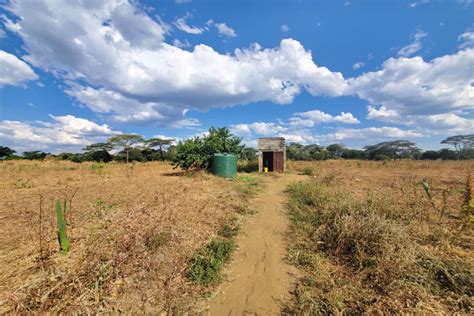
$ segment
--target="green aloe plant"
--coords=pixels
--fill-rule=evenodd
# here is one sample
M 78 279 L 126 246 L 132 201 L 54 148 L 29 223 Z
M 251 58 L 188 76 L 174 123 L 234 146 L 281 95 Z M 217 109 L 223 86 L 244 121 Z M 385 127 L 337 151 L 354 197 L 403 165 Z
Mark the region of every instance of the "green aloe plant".
M 62 208 L 59 200 L 56 200 L 55 206 L 56 210 L 57 218 L 57 223 L 58 231 L 57 231 L 59 246 L 60 246 L 60 250 L 63 254 L 67 254 L 68 251 L 70 246 L 69 240 L 68 240 L 66 232 L 66 199 L 64 202 L 64 207 Z

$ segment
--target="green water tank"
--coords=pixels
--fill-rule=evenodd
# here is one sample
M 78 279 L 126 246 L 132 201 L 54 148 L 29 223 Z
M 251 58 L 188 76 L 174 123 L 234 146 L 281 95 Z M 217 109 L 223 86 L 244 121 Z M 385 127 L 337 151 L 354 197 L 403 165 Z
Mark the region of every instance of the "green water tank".
M 237 172 L 237 156 L 233 154 L 222 154 L 218 153 L 213 155 L 211 163 L 211 172 L 216 175 L 222 177 L 229 178 L 235 176 Z

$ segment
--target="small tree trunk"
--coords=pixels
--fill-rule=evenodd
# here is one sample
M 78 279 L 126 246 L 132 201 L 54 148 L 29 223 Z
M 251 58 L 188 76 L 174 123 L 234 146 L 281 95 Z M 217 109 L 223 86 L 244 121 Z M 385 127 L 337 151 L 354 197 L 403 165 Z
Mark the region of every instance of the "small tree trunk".
M 127 148 L 126 153 L 126 162 L 128 165 L 129 161 L 129 152 Z

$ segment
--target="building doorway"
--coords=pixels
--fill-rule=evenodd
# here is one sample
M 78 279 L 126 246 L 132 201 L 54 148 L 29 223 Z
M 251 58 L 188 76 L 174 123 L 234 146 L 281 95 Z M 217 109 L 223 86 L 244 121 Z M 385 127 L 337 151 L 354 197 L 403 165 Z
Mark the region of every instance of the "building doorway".
M 263 152 L 263 167 L 268 169 L 269 172 L 273 172 L 273 152 Z
M 270 152 L 266 151 L 268 152 L 263 152 L 263 168 L 267 167 L 269 172 L 283 172 L 284 170 L 284 159 L 283 152 Z

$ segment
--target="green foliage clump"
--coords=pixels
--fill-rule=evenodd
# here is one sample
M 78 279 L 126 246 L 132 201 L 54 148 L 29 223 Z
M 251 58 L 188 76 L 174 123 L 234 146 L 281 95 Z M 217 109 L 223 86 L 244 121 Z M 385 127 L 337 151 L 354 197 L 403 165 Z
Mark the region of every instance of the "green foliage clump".
M 210 242 L 207 246 L 197 251 L 195 255 L 191 258 L 190 265 L 187 275 L 190 280 L 206 286 L 212 283 L 218 279 L 220 271 L 223 266 L 231 257 L 232 252 L 235 250 L 236 246 L 234 240 L 230 238 L 218 237 Z
M 10 157 L 10 156 L 14 155 L 16 151 L 8 147 L 2 146 L 0 146 L 0 158 Z
M 50 153 L 39 151 L 28 151 L 23 153 L 23 158 L 29 160 L 41 160 L 50 155 Z
M 184 141 L 180 141 L 176 147 L 176 153 L 173 159 L 173 165 L 175 168 L 180 167 L 187 170 L 192 168 L 203 169 L 209 169 L 210 167 L 212 156 L 216 153 L 231 153 L 240 156 L 244 148 L 241 144 L 241 138 L 233 136 L 227 128 L 215 128 L 211 127 L 207 136 L 201 137 L 195 137 Z
M 396 141 L 391 141 L 379 143 L 374 145 L 369 145 L 364 147 L 367 152 L 369 159 L 374 160 L 402 159 L 408 159 L 406 158 L 416 159 L 421 156 L 421 150 L 412 142 L 404 140 L 394 140 Z
M 231 255 L 236 248 L 236 245 L 234 239 L 239 230 L 238 219 L 237 217 L 232 217 L 223 224 L 218 232 L 218 237 L 214 238 L 211 242 L 204 247 L 197 250 L 193 257 L 190 259 L 187 275 L 190 280 L 201 284 L 207 286 L 219 279 L 221 269 L 226 262 L 230 260 Z

